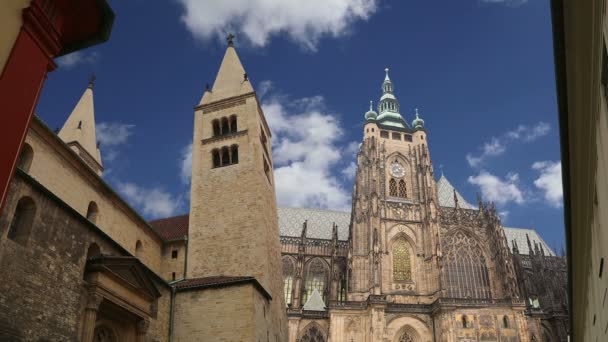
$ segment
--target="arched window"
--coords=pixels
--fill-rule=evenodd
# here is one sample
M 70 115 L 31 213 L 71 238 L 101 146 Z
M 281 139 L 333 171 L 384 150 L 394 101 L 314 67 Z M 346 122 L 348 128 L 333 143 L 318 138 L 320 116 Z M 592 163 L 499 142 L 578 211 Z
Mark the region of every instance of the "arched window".
M 443 239 L 444 261 L 444 281 L 447 291 L 448 297 L 453 298 L 490 298 L 490 287 L 488 270 L 486 264 L 484 255 L 476 240 L 459 231 L 451 235 L 447 236 Z
M 466 315 L 462 315 L 462 326 L 463 328 L 467 328 L 468 326 L 467 318 Z
M 294 265 L 292 261 L 289 257 L 283 257 L 283 272 L 284 288 L 284 292 L 285 302 L 287 306 L 290 306 L 292 302 L 293 277 L 295 273 L 295 269 Z
M 212 149 L 212 157 L 213 167 L 219 167 L 221 166 L 221 162 L 220 153 L 218 149 L 214 149 L 213 151 Z
M 327 294 L 328 278 L 329 272 L 327 267 L 323 260 L 319 258 L 315 258 L 309 263 L 304 285 L 303 289 L 302 304 L 305 304 L 314 291 L 316 289 L 321 295 L 323 299 L 324 303 L 327 303 L 326 298 Z
M 299 341 L 304 342 L 325 342 L 325 339 L 317 324 L 310 324 L 310 328 L 308 326 L 306 332 Z
M 236 133 L 237 131 L 237 119 L 236 115 L 232 115 L 230 118 L 230 132 L 232 133 Z
M 29 197 L 23 197 L 18 201 L 7 235 L 8 238 L 24 246 L 31 233 L 34 221 L 36 210 L 35 202 Z
M 217 136 L 221 135 L 221 132 L 220 123 L 218 119 L 216 119 L 212 121 L 213 135 L 213 136 Z
M 226 147 L 222 147 L 221 152 L 221 165 L 223 166 L 230 165 L 231 162 L 230 157 L 230 153 L 229 148 L 225 146 Z
M 397 185 L 395 179 L 391 178 L 389 182 L 389 196 L 397 196 Z
M 97 204 L 93 201 L 91 201 L 88 206 L 87 212 L 86 216 L 89 221 L 95 224 L 97 219 L 99 210 Z
M 238 158 L 238 145 L 232 145 L 231 148 L 231 164 L 238 164 L 239 159 Z
M 407 281 L 411 280 L 411 266 L 409 250 L 405 239 L 401 238 L 394 242 L 393 249 L 393 281 Z
M 225 117 L 221 119 L 221 134 L 224 135 L 230 133 L 229 124 L 229 122 L 227 118 Z
M 29 144 L 25 143 L 23 146 L 21 151 L 17 162 L 17 166 L 21 169 L 26 172 L 30 172 L 29 171 L 33 157 L 33 150 Z
M 509 328 L 509 323 L 508 318 L 505 314 L 505 316 L 503 316 L 503 328 Z
M 139 258 L 140 257 L 142 252 L 143 252 L 143 245 L 141 241 L 139 240 L 137 240 L 135 248 L 135 256 Z
M 406 184 L 404 180 L 400 180 L 399 183 L 398 189 L 399 193 L 399 197 L 405 198 L 407 197 Z

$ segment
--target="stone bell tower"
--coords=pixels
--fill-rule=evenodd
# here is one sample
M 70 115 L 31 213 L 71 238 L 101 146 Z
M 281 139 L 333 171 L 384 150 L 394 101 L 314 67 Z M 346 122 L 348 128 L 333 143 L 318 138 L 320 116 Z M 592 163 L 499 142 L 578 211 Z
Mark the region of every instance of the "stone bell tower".
M 358 165 L 353 196 L 351 243 L 351 271 L 349 289 L 349 300 L 365 300 L 367 296 L 389 294 L 398 301 L 408 302 L 407 296 L 430 295 L 438 291 L 438 257 L 440 253 L 439 232 L 437 221 L 437 195 L 423 121 L 416 110 L 416 118 L 410 126 L 400 114 L 400 105 L 394 93 L 394 87 L 387 70 L 382 86 L 382 94 L 376 112 L 372 108 L 371 101 L 369 111 L 365 114 L 364 139 L 358 154 Z
M 257 301 L 230 303 L 230 298 L 222 298 L 226 305 L 238 306 L 243 315 L 249 313 L 255 316 L 251 327 L 253 335 L 239 335 L 242 340 L 286 340 L 287 336 L 277 213 L 274 183 L 270 131 L 255 92 L 236 52 L 230 34 L 227 48 L 215 81 L 212 88 L 207 87 L 199 104 L 195 108 L 192 167 L 187 273 L 187 279 L 211 277 L 253 277 L 271 297 L 264 305 Z M 238 296 L 229 294 L 236 301 Z

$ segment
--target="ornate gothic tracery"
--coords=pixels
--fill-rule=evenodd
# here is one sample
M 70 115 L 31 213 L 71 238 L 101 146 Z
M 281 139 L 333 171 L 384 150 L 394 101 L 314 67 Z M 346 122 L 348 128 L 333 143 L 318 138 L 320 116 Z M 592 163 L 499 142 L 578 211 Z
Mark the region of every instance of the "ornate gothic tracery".
M 414 341 L 412 337 L 406 332 L 404 332 L 401 336 L 398 342 L 412 342 Z
M 401 238 L 394 243 L 393 248 L 393 279 L 396 281 L 406 281 L 411 280 L 411 266 L 409 250 L 407 246 L 405 239 Z
M 306 332 L 299 341 L 304 342 L 325 342 L 322 332 L 321 332 L 316 324 L 311 324 L 311 325 Z
M 312 294 L 315 289 L 321 294 L 324 302 L 327 303 L 327 290 L 329 274 L 329 271 L 326 264 L 319 258 L 316 258 L 309 262 L 308 269 L 306 274 L 305 285 L 303 290 L 302 303 L 304 304 Z
M 450 235 L 445 238 L 444 273 L 444 282 L 448 297 L 457 298 L 490 298 L 490 290 L 489 277 L 484 255 L 481 248 L 475 239 L 471 238 L 461 231 Z

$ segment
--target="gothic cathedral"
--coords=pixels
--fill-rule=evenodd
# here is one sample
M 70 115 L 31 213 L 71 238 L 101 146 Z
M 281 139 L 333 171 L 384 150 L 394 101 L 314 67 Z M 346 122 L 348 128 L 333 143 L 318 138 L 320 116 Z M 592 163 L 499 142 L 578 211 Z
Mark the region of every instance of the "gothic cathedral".
M 277 207 L 274 185 L 271 132 L 256 93 L 230 39 L 213 87 L 208 87 L 194 109 L 190 213 L 151 221 L 144 220 L 103 178 L 102 152 L 96 142 L 92 79 L 60 131 L 52 131 L 39 117 L 33 117 L 0 220 L 0 341 L 82 341 L 86 342 L 151 341 L 278 341 L 301 342 L 566 342 L 569 334 L 566 288 L 566 260 L 554 252 L 533 229 L 503 227 L 494 204 L 477 199 L 477 206 L 467 202 L 442 173 L 436 180 L 425 123 L 416 109 L 413 122 L 406 122 L 387 68 L 377 112 L 372 107 L 364 114 L 363 139 L 358 152 L 351 211 Z

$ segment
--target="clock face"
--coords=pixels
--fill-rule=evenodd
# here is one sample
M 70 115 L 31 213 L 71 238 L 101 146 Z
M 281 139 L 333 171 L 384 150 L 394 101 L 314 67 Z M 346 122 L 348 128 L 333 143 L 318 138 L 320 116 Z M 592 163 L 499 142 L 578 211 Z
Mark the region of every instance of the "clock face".
M 405 174 L 404 168 L 398 163 L 394 162 L 390 167 L 390 172 L 392 176 L 399 178 L 403 177 Z

